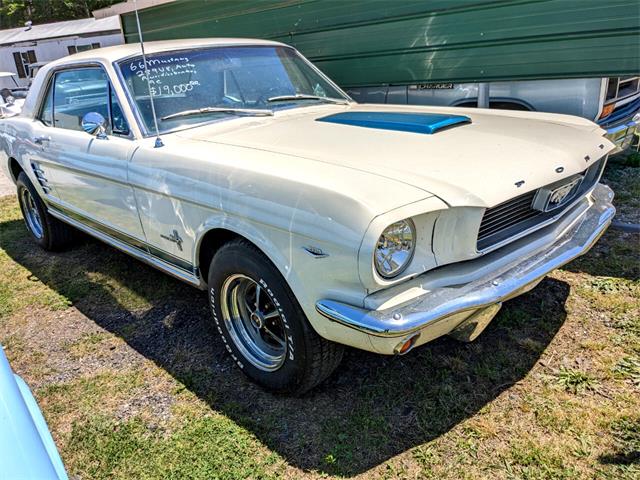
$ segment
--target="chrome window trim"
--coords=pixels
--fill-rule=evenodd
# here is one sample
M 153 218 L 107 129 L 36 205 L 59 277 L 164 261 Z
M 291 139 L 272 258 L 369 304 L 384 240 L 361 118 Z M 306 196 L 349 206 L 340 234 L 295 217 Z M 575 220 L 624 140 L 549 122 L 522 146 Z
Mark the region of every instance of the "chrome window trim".
M 54 99 L 52 94 L 52 125 L 47 125 L 42 121 L 41 117 L 43 110 L 45 106 L 46 99 L 50 90 L 54 86 L 55 70 L 53 73 L 48 75 L 45 82 L 46 88 L 42 89 L 44 92 L 44 94 L 40 93 L 37 102 L 38 108 L 34 109 L 36 113 L 35 120 L 39 121 L 42 125 L 46 127 L 50 127 L 54 128 L 53 122 L 54 106 Z
M 236 47 L 240 48 L 244 47 L 261 48 L 285 48 L 291 50 L 306 64 L 324 80 L 341 94 L 348 103 L 357 103 L 341 88 L 294 48 L 288 45 L 275 45 L 251 44 L 241 45 L 230 43 L 229 44 L 211 45 L 206 45 L 184 48 L 162 50 L 151 54 L 147 54 L 147 57 L 169 53 Z M 136 53 L 121 58 L 111 63 L 126 97 L 130 109 L 133 113 L 137 124 L 143 138 L 155 137 L 157 133 L 148 131 L 143 121 L 136 102 L 132 97 L 124 79 L 121 68 L 120 63 L 130 60 L 134 58 L 141 57 L 141 53 Z M 199 123 L 174 128 L 160 133 L 161 135 L 168 134 L 191 129 L 217 122 L 231 120 L 236 117 L 228 117 L 230 118 L 213 119 Z M 293 108 L 305 108 L 310 107 L 313 105 L 301 105 Z
M 134 56 L 133 55 L 119 60 L 112 63 L 112 66 L 114 70 L 119 83 L 125 95 L 126 101 L 134 117 L 134 120 L 143 138 L 147 138 L 151 136 L 146 129 L 141 119 L 139 111 L 135 102 L 131 96 L 128 88 L 127 87 L 118 62 L 122 61 L 126 58 L 130 58 Z
M 39 121 L 44 126 L 50 128 L 59 128 L 54 125 L 47 125 L 42 122 L 40 117 L 49 88 L 51 87 L 56 75 L 61 72 L 71 70 L 77 70 L 89 68 L 100 68 L 104 73 L 109 83 L 108 88 L 108 93 L 113 92 L 117 100 L 121 105 L 121 109 L 129 125 L 131 122 L 126 118 L 126 114 L 122 107 L 122 102 L 118 95 L 117 91 L 113 87 L 113 80 L 103 64 L 97 61 L 91 61 L 75 64 L 65 64 L 51 69 L 42 84 L 47 86 L 39 91 L 36 103 L 37 108 L 33 108 L 35 113 L 34 119 Z M 130 126 L 128 135 L 113 133 L 109 135 L 116 137 L 130 140 L 134 140 L 133 132 Z M 55 95 L 54 94 L 52 109 L 55 118 Z M 111 111 L 110 100 L 108 97 L 109 109 Z M 70 130 L 68 129 L 60 128 L 61 130 Z

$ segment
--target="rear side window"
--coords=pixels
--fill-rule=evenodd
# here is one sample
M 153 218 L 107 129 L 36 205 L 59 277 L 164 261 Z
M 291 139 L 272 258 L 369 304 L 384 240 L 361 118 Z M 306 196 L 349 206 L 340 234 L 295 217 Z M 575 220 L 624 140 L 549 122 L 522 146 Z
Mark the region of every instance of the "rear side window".
M 84 69 L 62 71 L 56 74 L 54 86 L 54 126 L 65 129 L 82 131 L 81 121 L 85 114 L 92 112 L 100 113 L 104 118 L 109 119 L 109 83 L 105 72 L 99 68 L 82 68 Z
M 88 112 L 96 112 L 102 115 L 107 121 L 109 133 L 128 135 L 129 128 L 116 97 L 112 90 L 107 74 L 100 68 L 82 68 L 74 70 L 64 70 L 55 74 L 51 82 L 40 113 L 39 118 L 45 125 L 71 130 L 82 131 L 82 119 Z

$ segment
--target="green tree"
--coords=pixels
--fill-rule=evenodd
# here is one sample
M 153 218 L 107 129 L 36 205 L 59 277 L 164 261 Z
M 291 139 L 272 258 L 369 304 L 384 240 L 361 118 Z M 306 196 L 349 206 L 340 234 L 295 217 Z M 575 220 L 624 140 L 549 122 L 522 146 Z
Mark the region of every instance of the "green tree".
M 91 11 L 109 6 L 115 3 L 119 3 L 122 0 L 0 0 L 0 29 L 14 28 L 23 26 L 25 22 L 31 20 L 34 25 L 59 21 L 93 17 Z

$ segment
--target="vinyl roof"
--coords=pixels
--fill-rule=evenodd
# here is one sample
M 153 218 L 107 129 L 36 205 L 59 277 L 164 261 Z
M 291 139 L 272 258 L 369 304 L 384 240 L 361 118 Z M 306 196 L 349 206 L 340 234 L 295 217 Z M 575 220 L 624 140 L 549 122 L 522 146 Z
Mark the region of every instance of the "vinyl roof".
M 17 43 L 73 36 L 88 36 L 100 33 L 113 32 L 120 32 L 120 24 L 118 15 L 100 19 L 91 18 L 59 22 L 46 24 L 34 25 L 28 30 L 24 27 L 10 29 L 4 30 L 0 30 L 0 45 L 16 44 Z

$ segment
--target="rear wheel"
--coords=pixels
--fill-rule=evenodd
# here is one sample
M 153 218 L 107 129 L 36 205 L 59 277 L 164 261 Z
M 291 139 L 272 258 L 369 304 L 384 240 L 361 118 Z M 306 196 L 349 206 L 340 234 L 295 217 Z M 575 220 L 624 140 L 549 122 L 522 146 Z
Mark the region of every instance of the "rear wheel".
M 243 240 L 236 240 L 224 245 L 214 256 L 209 271 L 209 297 L 216 329 L 236 363 L 249 378 L 267 389 L 281 393 L 300 394 L 312 388 L 329 376 L 342 359 L 343 347 L 322 338 L 313 330 L 283 277 L 255 246 Z
M 16 184 L 19 203 L 25 223 L 30 234 L 37 244 L 46 250 L 59 250 L 66 247 L 72 243 L 74 239 L 75 231 L 72 227 L 62 222 L 49 214 L 44 203 L 33 185 L 25 173 L 21 172 L 18 176 Z

